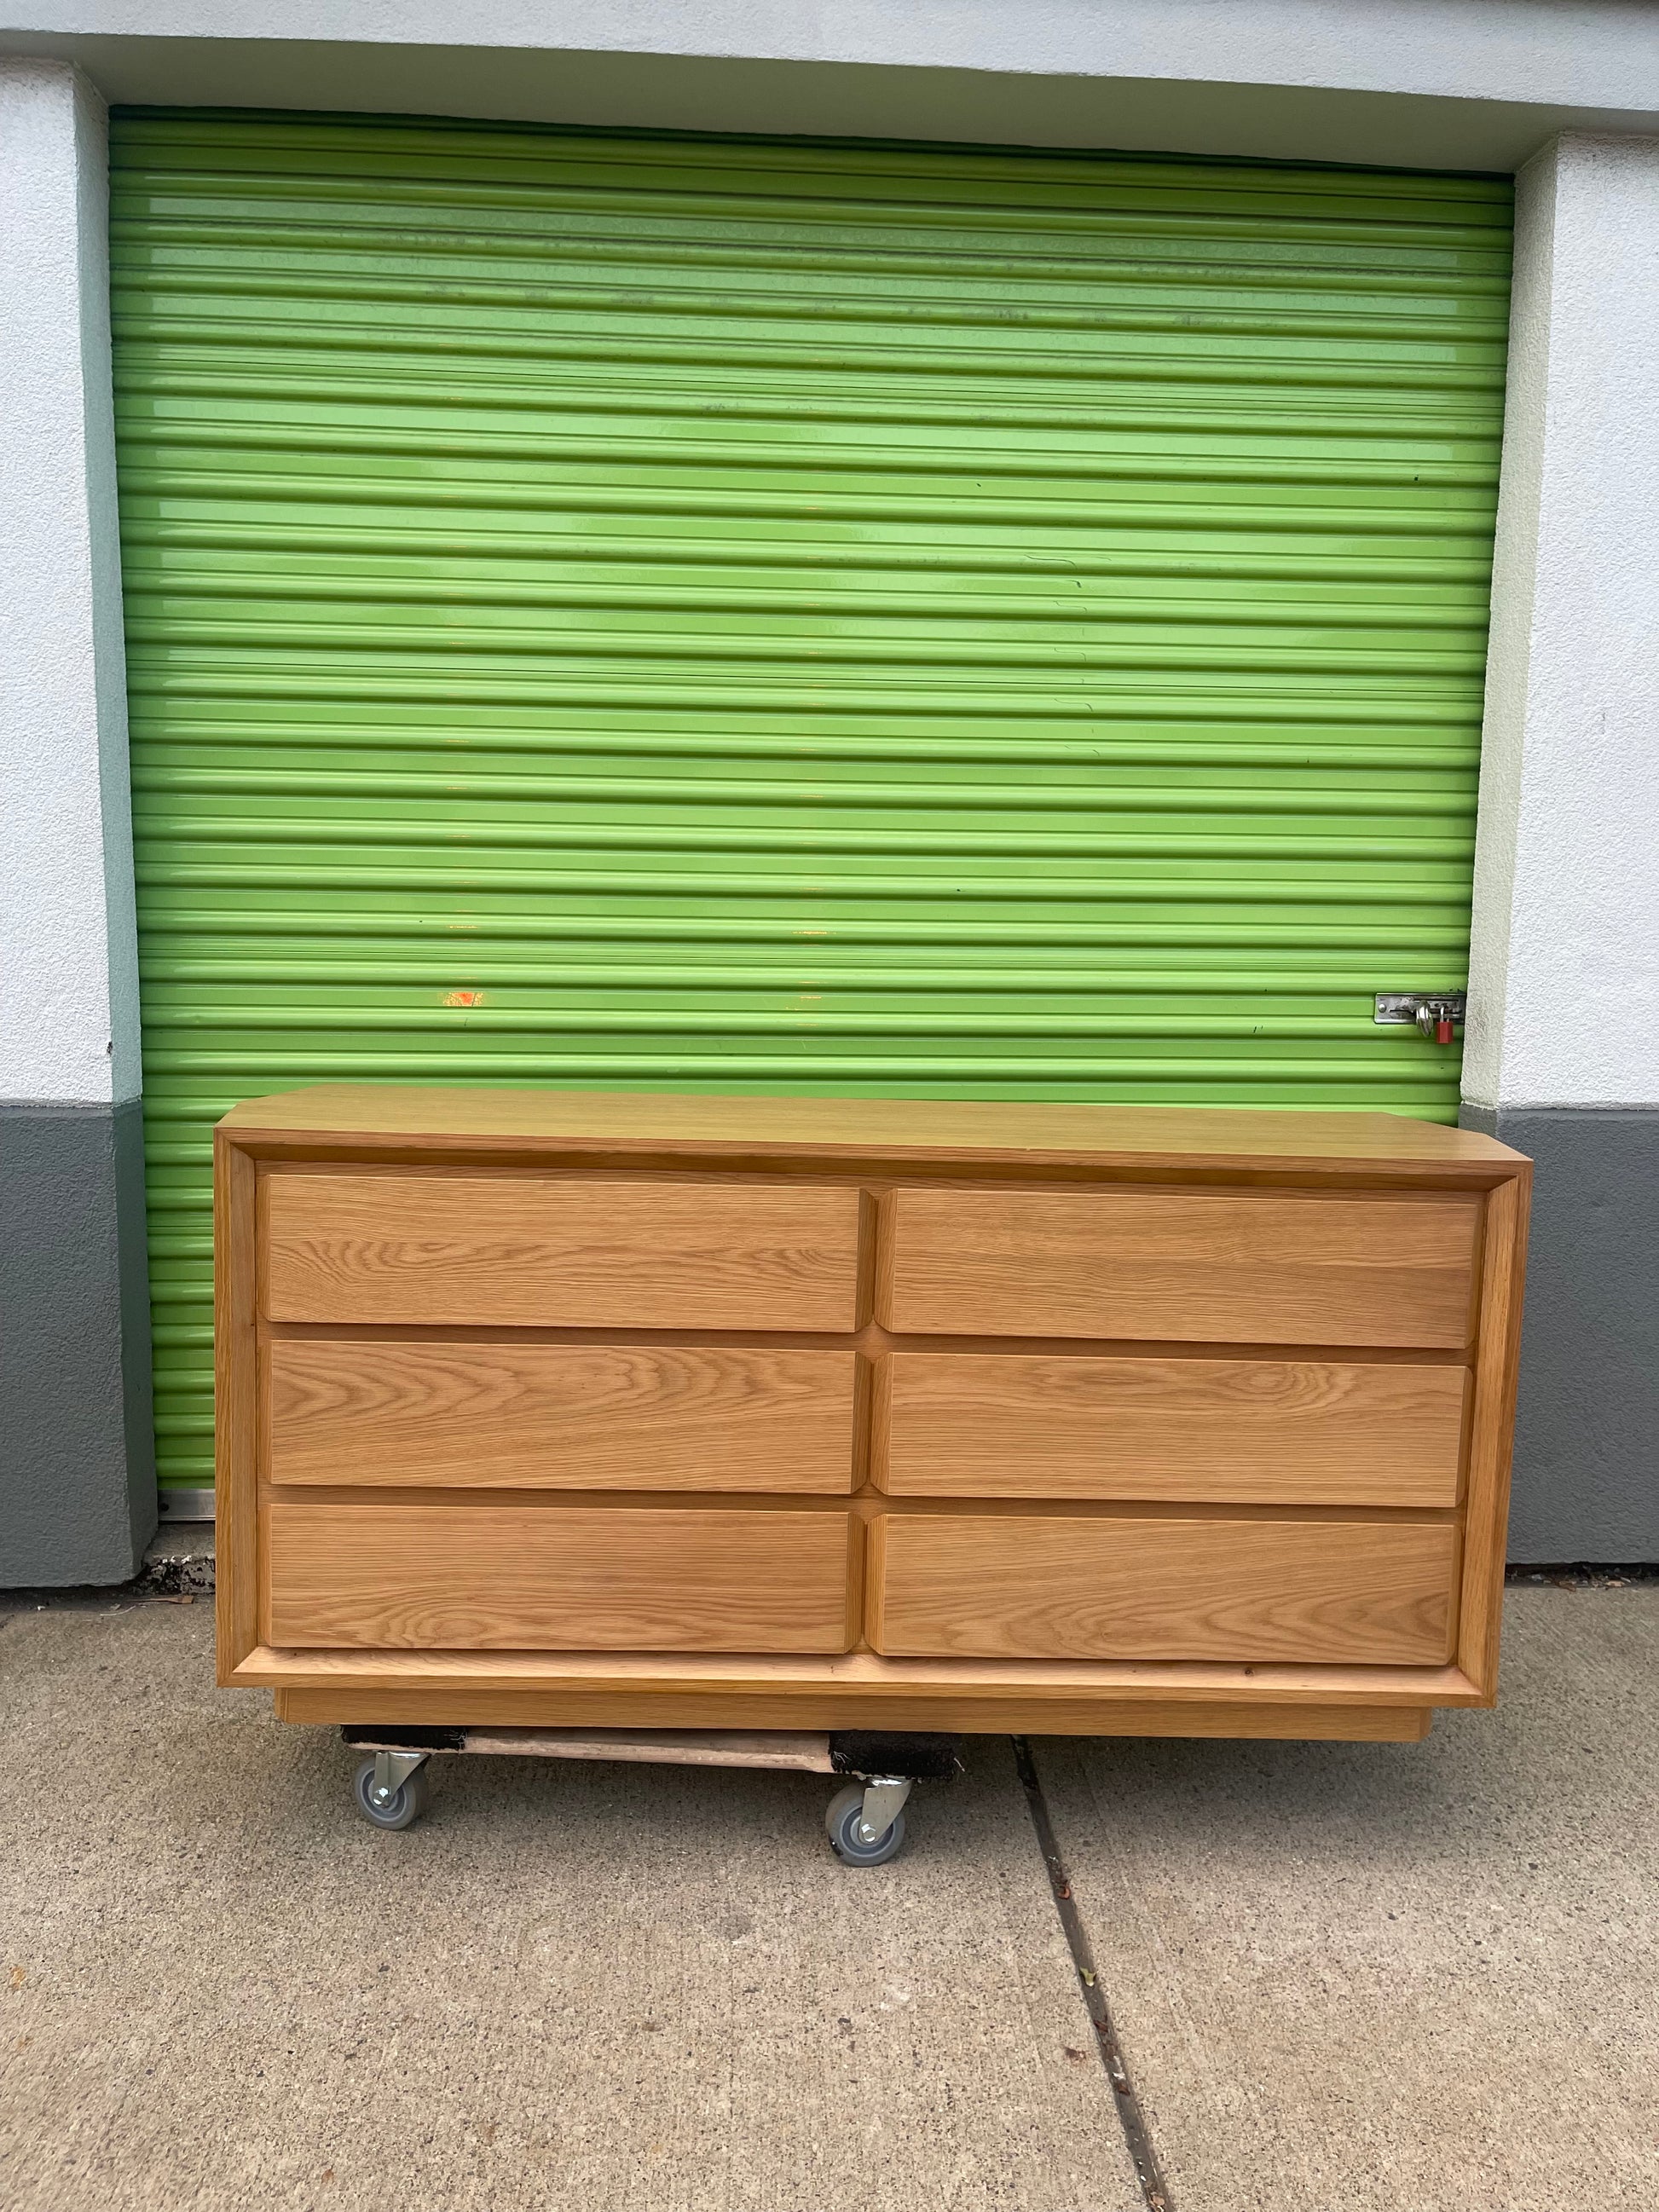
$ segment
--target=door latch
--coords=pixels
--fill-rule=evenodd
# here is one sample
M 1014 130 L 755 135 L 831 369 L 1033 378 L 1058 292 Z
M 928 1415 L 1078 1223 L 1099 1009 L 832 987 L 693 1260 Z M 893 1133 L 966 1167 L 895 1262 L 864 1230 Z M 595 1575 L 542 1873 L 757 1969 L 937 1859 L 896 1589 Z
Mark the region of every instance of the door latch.
M 1467 994 L 1457 992 L 1436 994 L 1376 993 L 1375 999 L 1374 1023 L 1378 1025 L 1413 1024 L 1439 1045 L 1449 1045 L 1454 1040 L 1454 1030 L 1463 1025 L 1466 1014 Z

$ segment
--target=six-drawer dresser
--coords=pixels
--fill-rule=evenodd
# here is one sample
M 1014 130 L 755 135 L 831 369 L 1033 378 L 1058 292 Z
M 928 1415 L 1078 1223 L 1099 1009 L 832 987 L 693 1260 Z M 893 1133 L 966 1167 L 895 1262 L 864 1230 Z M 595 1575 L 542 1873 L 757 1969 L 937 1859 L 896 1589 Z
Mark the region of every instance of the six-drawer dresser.
M 240 1104 L 216 1131 L 219 1646 L 223 1681 L 270 1686 L 284 1717 L 360 1724 L 926 1729 L 1412 1739 L 1438 1706 L 1493 1699 L 1529 1165 L 1483 1136 L 1385 1115 L 331 1086 Z

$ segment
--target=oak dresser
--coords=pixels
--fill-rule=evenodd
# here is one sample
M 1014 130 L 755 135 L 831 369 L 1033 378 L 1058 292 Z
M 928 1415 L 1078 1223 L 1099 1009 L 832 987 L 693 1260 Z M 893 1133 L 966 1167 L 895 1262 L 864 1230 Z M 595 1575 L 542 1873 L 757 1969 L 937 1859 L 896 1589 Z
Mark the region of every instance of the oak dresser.
M 1480 1135 L 1385 1115 L 331 1086 L 240 1104 L 217 1128 L 216 1237 L 221 1680 L 271 1687 L 283 1717 L 341 1723 L 930 1729 L 1413 1739 L 1436 1707 L 1493 1700 L 1529 1165 Z

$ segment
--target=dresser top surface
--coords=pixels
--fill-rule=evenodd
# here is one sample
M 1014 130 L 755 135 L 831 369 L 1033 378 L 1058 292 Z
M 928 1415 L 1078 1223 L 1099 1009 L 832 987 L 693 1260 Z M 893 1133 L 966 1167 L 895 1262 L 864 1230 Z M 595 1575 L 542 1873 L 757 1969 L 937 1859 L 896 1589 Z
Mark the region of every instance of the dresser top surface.
M 1480 1133 L 1387 1114 L 835 1097 L 326 1085 L 240 1103 L 219 1124 L 235 1139 L 458 1151 L 560 1151 L 754 1156 L 771 1152 L 835 1159 L 884 1157 L 948 1163 L 951 1158 L 1099 1165 L 1172 1161 L 1239 1169 L 1313 1165 L 1329 1169 L 1486 1171 L 1524 1165 L 1522 1156 Z

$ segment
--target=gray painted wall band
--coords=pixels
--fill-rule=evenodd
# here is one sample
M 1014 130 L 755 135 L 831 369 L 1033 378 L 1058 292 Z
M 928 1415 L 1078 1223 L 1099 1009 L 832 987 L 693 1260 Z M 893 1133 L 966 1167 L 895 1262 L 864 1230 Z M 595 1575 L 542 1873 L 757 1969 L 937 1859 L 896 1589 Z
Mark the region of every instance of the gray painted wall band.
M 1509 1554 L 1516 1563 L 1659 1562 L 1659 1109 L 1538 1108 L 1496 1110 L 1465 1105 L 1460 1120 L 1528 1155 L 1536 1164 L 1522 1359 Z
M 131 1101 L 116 1107 L 0 1103 L 0 1307 L 7 1319 L 0 1335 L 0 1588 L 118 1583 L 136 1572 L 156 1523 L 141 1109 Z

